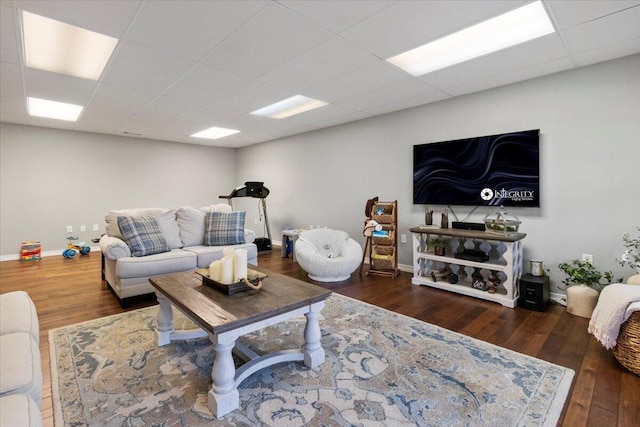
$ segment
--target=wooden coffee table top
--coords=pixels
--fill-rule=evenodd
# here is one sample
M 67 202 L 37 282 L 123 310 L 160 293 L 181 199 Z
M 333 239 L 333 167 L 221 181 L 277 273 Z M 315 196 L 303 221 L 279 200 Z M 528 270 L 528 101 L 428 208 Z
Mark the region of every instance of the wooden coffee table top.
M 169 299 L 177 307 L 211 333 L 221 333 L 263 320 L 328 298 L 332 292 L 321 287 L 250 265 L 250 268 L 268 275 L 263 281 L 262 289 L 236 293 L 230 296 L 202 283 L 202 277 L 194 272 L 184 272 L 153 277 L 149 279 L 152 285 Z

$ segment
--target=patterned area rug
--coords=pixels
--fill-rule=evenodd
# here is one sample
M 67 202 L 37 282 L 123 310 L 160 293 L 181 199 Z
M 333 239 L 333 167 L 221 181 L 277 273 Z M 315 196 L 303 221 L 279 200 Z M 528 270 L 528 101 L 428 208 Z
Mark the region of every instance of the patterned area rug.
M 156 306 L 50 331 L 52 383 L 56 426 L 166 426 L 270 426 L 414 426 L 551 426 L 557 423 L 574 375 L 572 370 L 502 348 L 342 296 L 333 294 L 327 302 L 321 317 L 322 343 L 327 355 L 325 363 L 311 371 L 301 362 L 281 363 L 254 373 L 239 386 L 240 408 L 217 421 L 207 406 L 207 393 L 211 385 L 212 345 L 205 339 L 187 341 L 158 348 L 155 339 Z M 242 341 L 259 353 L 301 346 L 304 321 L 302 317 L 243 337 Z M 192 328 L 190 321 L 176 312 L 176 327 Z

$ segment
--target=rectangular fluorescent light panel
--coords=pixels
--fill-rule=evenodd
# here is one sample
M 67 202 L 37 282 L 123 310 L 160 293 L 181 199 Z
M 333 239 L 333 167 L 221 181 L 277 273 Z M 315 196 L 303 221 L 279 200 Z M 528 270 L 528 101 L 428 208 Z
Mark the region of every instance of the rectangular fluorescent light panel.
M 29 97 L 27 98 L 28 104 L 28 111 L 31 116 L 41 117 L 76 122 L 83 108 L 82 106 L 59 102 L 36 98 Z
M 191 137 L 210 139 L 219 139 L 231 135 L 241 132 L 237 130 L 216 127 L 212 127 L 197 133 L 191 135 Z
M 295 115 L 318 108 L 328 105 L 327 102 L 322 101 L 300 95 L 296 95 L 260 109 L 251 112 L 251 114 L 276 119 L 281 119 Z
M 555 32 L 554 27 L 548 16 L 544 7 L 539 0 L 514 10 L 408 51 L 386 60 L 414 76 L 422 75 L 460 63 L 522 43 Z
M 102 73 L 118 42 L 118 39 L 24 11 L 22 10 L 25 65 L 32 68 L 64 74 L 97 81 Z

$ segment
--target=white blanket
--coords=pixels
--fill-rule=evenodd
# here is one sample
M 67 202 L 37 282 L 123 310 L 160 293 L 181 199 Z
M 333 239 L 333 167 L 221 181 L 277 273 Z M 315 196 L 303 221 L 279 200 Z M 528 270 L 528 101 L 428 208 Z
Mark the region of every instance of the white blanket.
M 605 348 L 610 349 L 616 346 L 620 327 L 631 315 L 634 311 L 640 311 L 640 286 L 623 284 L 612 284 L 605 287 L 600 294 L 598 302 L 590 320 L 588 330 Z

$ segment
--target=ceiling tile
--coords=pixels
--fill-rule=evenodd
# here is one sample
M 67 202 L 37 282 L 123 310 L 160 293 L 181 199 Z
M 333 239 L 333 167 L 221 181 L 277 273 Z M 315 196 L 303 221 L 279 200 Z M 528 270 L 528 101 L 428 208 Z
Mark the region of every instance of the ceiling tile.
M 215 103 L 227 106 L 229 108 L 240 112 L 249 113 L 258 109 L 290 97 L 295 95 L 295 92 L 289 91 L 264 83 L 258 81 L 254 81 L 218 99 Z
M 214 104 L 203 107 L 173 124 L 177 132 L 184 135 L 189 135 L 214 126 L 219 126 L 224 127 L 223 124 L 235 117 L 244 113 L 230 109 L 226 104 Z
M 81 115 L 79 121 L 85 123 L 90 123 L 104 124 L 110 122 L 118 124 L 127 120 L 140 111 L 156 97 L 130 88 L 100 83 L 97 88 L 93 97 Z
M 74 0 L 17 0 L 15 3 L 18 8 L 43 16 L 103 34 L 120 39 L 135 15 L 142 1 L 138 0 L 109 0 L 108 2 L 98 1 Z
M 51 72 L 28 68 L 24 68 L 24 75 L 26 96 L 40 98 L 60 102 L 64 102 L 79 105 L 86 105 L 98 83 L 94 81 Z
M 220 69 L 249 78 L 256 78 L 283 64 L 331 37 L 329 32 L 306 21 L 275 3 L 271 3 L 252 18 L 248 23 L 233 34 L 203 60 L 207 64 L 212 65 Z
M 368 112 L 374 107 L 397 102 L 435 91 L 419 80 L 409 79 L 378 88 L 357 96 L 345 99 L 338 104 L 355 110 Z
M 366 112 L 372 115 L 376 115 L 385 114 L 401 110 L 426 104 L 443 100 L 448 98 L 451 96 L 438 91 L 421 94 L 416 96 L 412 96 L 390 103 L 372 107 L 364 109 Z
M 619 0 L 612 1 L 610 0 L 599 0 L 581 1 L 578 8 L 575 1 L 557 0 L 546 0 L 545 3 L 554 17 L 554 21 L 558 29 L 564 29 L 588 22 L 628 8 L 640 5 L 640 1 L 636 0 L 631 1 Z
M 327 102 L 335 102 L 358 95 L 395 82 L 412 79 L 407 73 L 401 70 L 385 61 L 378 61 L 329 81 L 305 90 L 303 95 L 324 100 Z
M 125 87 L 129 87 L 144 92 L 158 95 L 196 64 L 192 61 L 143 46 L 124 41 L 120 43 L 114 56 L 109 63 L 101 80 L 110 84 Z
M 416 47 L 465 27 L 485 20 L 507 10 L 517 7 L 523 1 L 479 1 L 467 0 L 465 1 L 406 1 L 398 2 L 359 24 L 342 33 L 342 36 L 382 58 L 387 58 Z
M 269 2 L 265 1 L 190 1 L 188 7 L 181 1 L 152 1 L 145 3 L 127 35 L 127 39 L 135 42 L 194 60 L 200 60 L 216 46 L 231 34 Z M 177 20 L 178 15 L 181 19 Z
M 0 3 L 0 61 L 9 62 L 16 64 L 20 64 L 20 57 L 19 52 L 21 44 L 18 40 L 16 26 L 14 22 L 14 15 L 15 9 L 5 5 L 4 3 Z
M 280 4 L 300 14 L 310 20 L 337 34 L 347 29 L 386 8 L 392 5 L 396 1 L 385 1 L 379 0 L 369 1 L 361 0 L 357 1 L 349 0 L 337 0 L 339 1 L 327 0 L 320 1 L 314 0 L 293 0 L 291 1 L 279 1 Z
M 489 89 L 542 76 L 574 68 L 574 65 L 570 58 L 564 57 L 544 63 L 538 64 L 504 73 L 498 74 L 482 79 L 474 80 L 468 83 L 447 89 L 447 92 L 454 96 L 457 96 Z
M 285 88 L 298 94 L 305 89 L 322 83 L 376 61 L 380 59 L 338 38 L 333 38 L 318 46 L 261 77 L 260 80 L 278 86 Z
M 208 103 L 217 99 L 250 82 L 250 80 L 244 78 L 203 64 L 199 64 L 184 75 L 163 93 L 166 95 L 183 99 L 187 99 L 199 102 Z
M 605 46 L 614 44 L 629 39 L 640 37 L 640 5 L 633 8 L 597 19 L 571 28 L 563 31 L 562 33 L 566 42 L 572 53 L 577 54 Z
M 7 62 L 0 62 L 0 110 L 4 113 L 27 114 L 26 105 L 26 100 L 21 81 L 21 70 L 18 65 Z
M 123 124 L 124 127 L 140 126 L 150 130 L 156 127 L 165 127 L 170 126 L 177 121 L 194 113 L 206 105 L 182 99 L 165 96 L 160 96 L 154 100 L 138 113 Z
M 284 119 L 282 120 L 289 120 L 292 122 L 307 125 L 316 126 L 323 122 L 327 122 L 331 120 L 334 120 L 347 115 L 356 114 L 362 118 L 369 115 L 342 106 L 329 104 L 323 107 L 319 108 Z
M 640 52 L 640 37 L 638 38 L 631 39 L 584 52 L 574 55 L 575 60 L 579 66 L 584 66 L 635 54 Z

